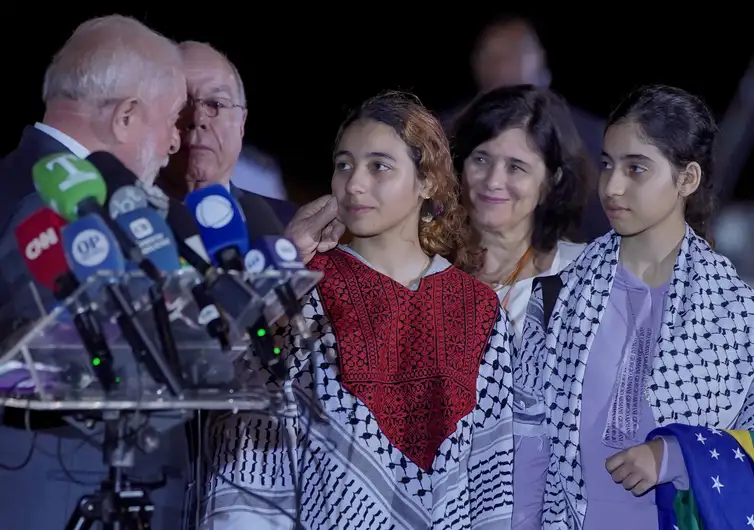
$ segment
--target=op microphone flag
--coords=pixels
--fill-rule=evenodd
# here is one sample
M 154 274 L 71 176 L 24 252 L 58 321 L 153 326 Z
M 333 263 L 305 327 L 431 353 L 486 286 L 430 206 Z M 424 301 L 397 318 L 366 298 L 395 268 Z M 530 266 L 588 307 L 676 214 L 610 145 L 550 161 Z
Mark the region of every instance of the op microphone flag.
M 136 317 L 136 313 L 128 297 L 121 289 L 117 281 L 126 271 L 127 262 L 111 231 L 101 216 L 88 213 L 65 227 L 62 232 L 62 239 L 67 259 L 76 278 L 82 283 L 94 276 L 107 271 L 112 277 L 104 282 L 104 286 L 116 308 L 119 327 L 132 349 L 137 361 L 143 363 L 154 380 L 164 384 L 173 395 L 180 395 L 182 388 L 181 383 L 164 356 L 155 346 Z
M 87 214 L 62 229 L 62 238 L 66 256 L 69 266 L 80 283 L 84 283 L 92 276 L 102 271 L 109 271 L 115 276 L 119 276 L 126 272 L 126 260 L 104 221 L 96 215 Z

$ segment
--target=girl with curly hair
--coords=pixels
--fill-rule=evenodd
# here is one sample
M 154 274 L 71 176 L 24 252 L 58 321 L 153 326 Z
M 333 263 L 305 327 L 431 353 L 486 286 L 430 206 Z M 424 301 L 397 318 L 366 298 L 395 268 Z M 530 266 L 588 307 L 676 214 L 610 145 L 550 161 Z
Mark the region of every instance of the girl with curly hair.
M 207 528 L 290 528 L 292 523 L 307 528 L 411 529 L 509 528 L 512 508 L 512 336 L 495 291 L 448 261 L 473 270 L 482 254 L 473 250 L 448 144 L 438 121 L 411 95 L 390 93 L 368 100 L 343 123 L 336 141 L 332 186 L 341 219 L 353 237 L 350 243 L 316 255 L 308 266 L 325 275 L 302 308 L 315 339 L 306 345 L 289 326 L 276 330 L 288 376 L 285 382 L 274 381 L 262 366 L 254 367 L 285 406 L 273 412 L 239 414 L 222 417 L 214 424 L 215 458 L 206 512 Z M 318 419 L 306 415 L 306 403 L 320 410 Z

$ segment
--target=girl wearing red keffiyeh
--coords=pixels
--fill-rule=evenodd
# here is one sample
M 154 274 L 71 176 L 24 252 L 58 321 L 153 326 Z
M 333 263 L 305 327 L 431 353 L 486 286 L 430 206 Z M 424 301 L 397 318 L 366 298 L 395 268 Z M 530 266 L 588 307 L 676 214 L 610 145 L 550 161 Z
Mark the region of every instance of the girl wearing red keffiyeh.
M 253 366 L 247 377 L 261 377 L 286 406 L 270 412 L 226 415 L 214 423 L 215 460 L 209 484 L 204 529 L 312 528 L 405 529 L 510 528 L 512 490 L 511 334 L 494 291 L 448 262 L 473 269 L 482 256 L 467 249 L 468 227 L 461 205 L 447 141 L 437 120 L 412 96 L 390 93 L 371 99 L 345 121 L 336 140 L 332 186 L 341 219 L 354 236 L 351 244 L 316 256 L 308 266 L 325 276 L 302 308 L 316 340 L 307 347 L 289 326 L 275 330 L 288 370 L 288 380 L 277 384 L 260 366 Z M 307 411 L 318 408 L 318 418 Z

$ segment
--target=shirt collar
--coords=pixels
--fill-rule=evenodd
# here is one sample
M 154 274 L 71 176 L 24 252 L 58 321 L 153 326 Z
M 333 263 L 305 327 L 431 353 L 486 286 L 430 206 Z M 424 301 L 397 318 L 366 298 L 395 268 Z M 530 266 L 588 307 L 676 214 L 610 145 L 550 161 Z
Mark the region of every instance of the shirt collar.
M 33 126 L 38 130 L 43 132 L 59 142 L 69 150 L 76 156 L 83 159 L 90 155 L 90 151 L 77 141 L 66 134 L 48 125 L 38 122 Z

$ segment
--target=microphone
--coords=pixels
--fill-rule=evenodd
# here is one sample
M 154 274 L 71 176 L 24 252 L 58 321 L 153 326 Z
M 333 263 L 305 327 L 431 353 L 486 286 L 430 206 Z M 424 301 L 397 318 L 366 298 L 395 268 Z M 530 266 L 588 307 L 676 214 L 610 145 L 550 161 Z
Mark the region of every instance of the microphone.
M 244 267 L 243 256 L 248 253 L 248 233 L 245 219 L 238 204 L 226 189 L 220 185 L 213 185 L 190 193 L 186 196 L 185 203 L 195 217 L 203 243 L 213 263 L 225 270 L 243 271 Z M 251 321 L 251 327 L 247 330 L 254 349 L 263 364 L 278 378 L 285 378 L 285 367 L 277 355 L 278 350 L 272 347 L 267 330 L 268 324 L 261 310 L 259 316 Z
M 230 275 L 220 273 L 212 267 L 201 239 L 193 216 L 185 205 L 177 201 L 171 200 L 168 206 L 166 221 L 174 234 L 179 254 L 185 261 L 205 277 L 209 293 L 203 292 L 207 296 L 196 300 L 200 308 L 204 304 L 213 304 L 212 297 L 222 309 L 240 323 L 249 320 L 256 320 L 256 312 L 261 310 L 261 303 L 253 304 L 259 298 L 242 282 Z M 133 186 L 137 181 L 136 176 L 109 152 L 94 152 L 86 159 L 99 170 L 111 190 L 126 186 Z M 251 312 L 252 318 L 248 317 Z
M 145 207 L 121 214 L 115 218 L 116 222 L 139 248 L 145 256 L 162 272 L 170 273 L 180 269 L 180 262 L 172 234 L 165 221 L 151 208 Z
M 163 219 L 154 210 L 145 207 L 125 213 L 116 218 L 116 222 L 129 236 L 134 243 L 138 245 L 146 259 L 150 260 L 161 273 L 170 273 L 180 269 L 180 261 L 169 230 Z M 174 367 L 180 367 L 180 359 L 174 337 L 171 330 L 170 318 L 161 284 L 154 283 L 150 287 L 149 292 L 158 338 L 164 354 Z
M 170 273 L 180 269 L 181 265 L 174 238 L 172 233 L 166 222 L 154 209 L 143 207 L 123 214 L 116 218 L 116 222 L 125 230 L 140 247 L 145 256 L 149 259 L 164 273 Z M 200 309 L 198 317 L 199 324 L 205 326 L 209 335 L 219 341 L 223 349 L 230 349 L 230 343 L 228 335 L 229 331 L 228 325 L 207 293 L 204 284 L 200 283 L 192 287 L 192 294 Z M 167 323 L 163 323 L 169 333 L 169 317 Z M 179 358 L 176 350 L 175 359 Z M 164 321 L 163 316 L 158 317 Z M 164 307 L 164 299 L 161 305 Z
M 126 272 L 126 260 L 115 238 L 105 222 L 99 215 L 87 214 L 62 229 L 62 240 L 66 257 L 74 275 L 80 283 L 84 283 L 92 276 L 108 270 L 113 278 L 120 277 Z M 106 283 L 105 288 L 118 313 L 116 320 L 122 332 L 132 349 L 137 361 L 143 363 L 154 380 L 167 386 L 168 391 L 176 396 L 180 395 L 182 389 L 179 381 L 162 354 L 155 346 L 136 317 L 136 313 L 130 301 L 117 282 L 112 280 Z
M 29 271 L 34 279 L 39 283 L 50 290 L 55 292 L 55 280 L 61 275 L 67 272 L 65 257 L 60 241 L 60 230 L 67 224 L 64 219 L 48 208 L 43 208 L 36 211 L 19 224 L 14 231 L 18 246 Z
M 296 248 L 291 241 L 286 238 L 277 236 L 263 236 L 256 239 L 252 248 L 246 255 L 244 261 L 247 272 L 257 274 L 267 271 L 274 271 L 280 274 L 280 279 L 259 280 L 253 284 L 264 293 L 273 287 L 286 315 L 305 341 L 312 340 L 311 332 L 301 314 L 301 307 L 291 283 L 291 273 L 306 270 Z
M 35 186 L 40 195 L 50 208 L 69 221 L 87 214 L 99 216 L 114 237 L 119 247 L 123 249 L 131 261 L 136 264 L 151 280 L 160 281 L 160 274 L 152 263 L 145 259 L 141 251 L 111 219 L 103 207 L 107 194 L 107 188 L 102 177 L 92 164 L 69 153 L 48 155 L 33 166 L 32 173 Z
M 138 179 L 122 162 L 109 152 L 99 151 L 89 155 L 86 160 L 92 164 L 99 172 L 106 184 L 110 193 L 107 199 L 111 214 L 113 218 L 120 214 L 122 197 L 139 195 L 137 207 L 147 207 L 141 201 L 142 197 L 149 204 L 148 197 L 144 191 L 136 186 Z M 179 253 L 187 262 L 204 275 L 209 271 L 209 261 L 195 226 L 195 220 L 181 203 L 170 200 L 166 220 L 176 237 Z M 129 187 L 127 191 L 119 191 L 124 187 Z
M 53 292 L 57 301 L 62 301 L 72 295 L 79 285 L 68 267 L 62 241 L 61 231 L 66 224 L 64 219 L 48 208 L 41 208 L 25 219 L 15 228 L 15 237 L 29 272 L 36 281 Z M 75 299 L 71 311 L 73 315 L 73 322 L 90 359 L 92 368 L 104 390 L 109 392 L 117 382 L 113 369 L 113 358 L 98 321 L 92 310 Z
M 187 195 L 184 201 L 186 205 L 194 215 L 203 242 L 213 264 L 227 270 L 244 270 L 243 258 L 249 249 L 249 239 L 245 216 L 239 205 L 226 188 L 221 185 L 212 185 L 192 192 Z
M 146 194 L 143 190 L 131 185 L 124 185 L 119 188 L 114 190 L 107 202 L 109 215 L 112 219 L 116 219 L 120 215 L 143 208 L 147 208 L 149 205 Z

